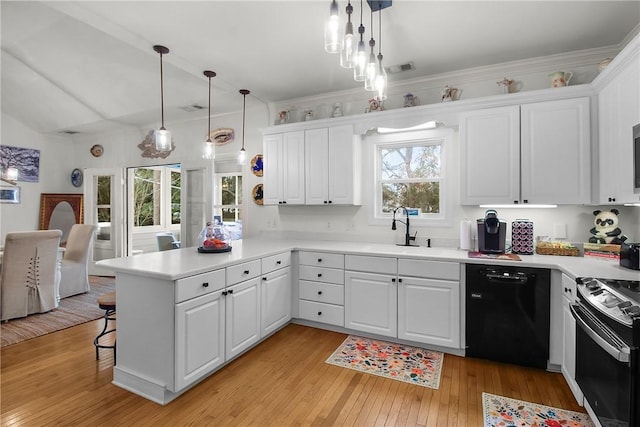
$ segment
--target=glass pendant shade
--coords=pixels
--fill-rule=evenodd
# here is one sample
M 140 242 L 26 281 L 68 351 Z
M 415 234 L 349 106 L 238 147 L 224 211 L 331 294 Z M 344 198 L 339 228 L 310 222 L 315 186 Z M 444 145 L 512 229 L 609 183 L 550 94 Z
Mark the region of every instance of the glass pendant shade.
M 163 127 L 155 131 L 155 146 L 158 151 L 171 151 L 171 132 L 167 130 Z
M 204 142 L 203 147 L 203 151 L 202 158 L 208 160 L 213 160 L 215 157 L 215 149 L 214 144 L 210 138 L 209 138 Z
M 339 53 L 341 46 L 339 32 L 340 34 L 340 22 L 338 10 L 338 6 L 336 0 L 332 0 L 329 19 L 325 22 L 324 37 L 325 51 L 329 53 Z
M 346 32 L 342 42 L 342 46 L 340 60 L 340 65 L 344 68 L 350 69 L 355 67 L 356 62 L 357 46 L 356 40 L 353 34 L 352 26 L 351 22 L 346 25 L 351 27 L 351 32 Z
M 250 94 L 250 91 L 246 89 L 242 89 L 239 91 L 243 96 L 242 119 L 242 146 L 238 156 L 238 165 L 244 165 L 246 161 L 246 153 L 244 141 L 245 135 L 245 128 L 246 106 L 246 95 Z
M 378 68 L 375 83 L 376 99 L 379 101 L 383 101 L 387 99 L 387 82 L 388 84 L 387 74 L 382 63 L 383 56 L 380 53 L 378 56 Z
M 365 80 L 366 76 L 367 55 L 365 49 L 364 41 L 359 41 L 355 60 L 354 73 L 354 80 L 359 82 L 363 82 Z
M 215 157 L 215 146 L 210 137 L 211 133 L 211 78 L 216 76 L 216 72 L 207 70 L 202 73 L 208 78 L 208 125 L 207 138 L 203 145 L 202 158 L 208 160 L 213 160 Z
M 370 91 L 375 91 L 375 85 L 377 74 L 378 65 L 375 58 L 374 54 L 372 53 L 367 64 L 366 69 L 366 74 L 364 86 L 365 86 L 365 90 Z
M 242 148 L 238 156 L 238 164 L 243 165 L 246 163 L 246 150 L 243 148 Z

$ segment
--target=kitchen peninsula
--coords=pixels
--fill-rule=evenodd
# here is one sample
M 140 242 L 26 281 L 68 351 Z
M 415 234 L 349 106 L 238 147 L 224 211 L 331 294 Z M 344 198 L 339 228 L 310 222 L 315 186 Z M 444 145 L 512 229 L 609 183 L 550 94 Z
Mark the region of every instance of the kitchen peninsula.
M 219 254 L 201 254 L 193 247 L 101 261 L 98 265 L 116 272 L 118 327 L 117 363 L 114 369 L 114 384 L 161 404 L 166 404 L 198 382 L 272 334 L 291 321 L 311 326 L 349 333 L 353 332 L 464 355 L 464 310 L 465 264 L 474 263 L 527 266 L 551 269 L 551 323 L 550 364 L 562 365 L 562 336 L 553 332 L 562 326 L 562 288 L 579 276 L 605 277 L 615 279 L 638 280 L 639 272 L 622 268 L 613 262 L 574 257 L 531 255 L 516 261 L 468 258 L 467 252 L 449 248 L 405 247 L 395 245 L 353 242 L 249 239 L 235 242 L 231 252 Z M 425 298 L 422 313 L 412 313 L 408 302 L 420 297 Z M 376 321 L 371 323 L 360 299 L 365 299 L 370 312 L 376 312 Z M 423 316 L 431 316 L 426 323 Z

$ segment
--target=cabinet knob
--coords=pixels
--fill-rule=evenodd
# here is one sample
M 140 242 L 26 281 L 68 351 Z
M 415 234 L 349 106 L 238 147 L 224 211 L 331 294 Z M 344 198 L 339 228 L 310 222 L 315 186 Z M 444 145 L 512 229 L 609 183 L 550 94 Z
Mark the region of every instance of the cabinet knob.
M 318 316 L 321 316 L 322 314 L 322 313 L 320 310 L 318 313 Z
M 284 201 L 281 203 L 285 204 L 288 202 Z
M 278 204 L 282 204 L 283 202 L 282 201 L 278 201 Z
M 519 203 L 518 200 L 514 200 L 513 203 L 514 204 L 518 204 Z
M 528 200 L 526 198 L 525 200 L 524 198 L 523 203 L 528 204 Z
M 318 291 L 318 295 L 322 295 L 322 291 Z
M 243 274 L 247 275 L 251 272 L 249 270 L 244 270 Z
M 325 204 L 329 203 L 325 200 L 324 203 Z
M 282 263 L 279 259 L 276 263 L 278 265 L 280 265 Z
M 322 262 L 322 259 L 320 258 L 319 257 L 317 261 L 318 263 Z
M 222 295 L 225 296 L 226 296 L 228 292 L 226 291 L 222 291 Z
M 322 273 L 318 273 L 317 276 L 317 277 L 321 278 L 319 277 L 322 277 Z
M 397 279 L 393 278 L 391 279 L 392 283 L 395 283 L 397 281 L 395 280 Z
M 331 204 L 332 202 L 330 199 L 328 203 Z
M 399 278 L 398 281 L 400 283 L 402 283 L 402 278 Z
M 229 289 L 228 292 L 228 294 L 233 294 L 233 289 Z
M 204 282 L 203 284 L 202 282 L 202 286 L 206 288 L 210 285 L 209 284 L 208 282 Z
M 262 280 L 265 281 L 267 280 L 267 277 L 262 277 Z

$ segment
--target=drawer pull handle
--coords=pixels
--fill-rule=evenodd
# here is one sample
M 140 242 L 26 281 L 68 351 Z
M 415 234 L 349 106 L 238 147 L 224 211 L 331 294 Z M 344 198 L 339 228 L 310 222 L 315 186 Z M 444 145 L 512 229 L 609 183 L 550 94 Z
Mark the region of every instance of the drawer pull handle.
M 262 280 L 265 281 L 267 280 L 267 277 L 262 277 Z
M 275 263 L 278 265 L 282 264 L 281 263 L 281 261 L 279 260 Z
M 247 275 L 251 272 L 249 270 L 244 270 L 243 274 Z
M 318 313 L 318 316 L 321 316 L 322 314 L 322 313 L 320 310 Z
M 322 291 L 318 291 L 318 295 L 322 295 Z
M 202 282 L 202 286 L 206 288 L 210 285 L 209 284 L 208 282 L 204 282 L 203 284 Z
M 318 273 L 317 276 L 318 277 L 322 277 L 322 273 Z

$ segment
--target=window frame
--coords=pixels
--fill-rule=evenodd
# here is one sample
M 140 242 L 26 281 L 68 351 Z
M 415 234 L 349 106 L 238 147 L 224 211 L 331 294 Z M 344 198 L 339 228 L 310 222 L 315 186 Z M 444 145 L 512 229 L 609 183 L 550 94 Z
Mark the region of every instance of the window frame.
M 239 212 L 244 212 L 244 175 L 242 171 L 233 171 L 229 172 L 216 172 L 214 175 L 214 187 L 215 189 L 214 202 L 212 207 L 213 215 L 217 215 L 217 212 L 223 209 L 236 209 L 235 214 L 235 223 L 239 221 L 243 222 L 243 218 L 238 218 Z M 236 189 L 235 198 L 236 204 L 232 205 L 224 205 L 220 203 L 222 198 L 222 177 L 236 176 Z M 241 178 L 242 183 L 239 184 L 237 178 Z M 238 194 L 238 189 L 240 191 L 242 198 Z M 222 212 L 219 213 L 222 219 Z
M 166 230 L 180 230 L 181 223 L 173 224 L 172 217 L 172 173 L 181 173 L 181 167 L 175 163 L 170 165 L 160 165 L 140 166 L 132 167 L 132 169 L 148 169 L 160 172 L 160 178 L 159 183 L 160 189 L 159 193 L 160 199 L 159 203 L 160 209 L 160 220 L 159 224 L 140 226 L 131 225 L 132 229 L 132 233 L 155 232 Z M 135 185 L 135 171 L 133 171 L 132 176 L 134 180 L 133 185 Z
M 410 146 L 441 145 L 440 161 L 441 165 L 439 197 L 440 203 L 440 212 L 436 214 L 422 214 L 417 217 L 411 217 L 411 223 L 416 226 L 451 226 L 453 222 L 454 202 L 456 181 L 454 173 L 456 169 L 453 163 L 455 159 L 454 152 L 453 129 L 447 128 L 435 128 L 437 129 L 406 132 L 398 132 L 386 134 L 377 134 L 366 136 L 372 161 L 372 169 L 370 175 L 372 179 L 372 196 L 370 204 L 370 225 L 390 225 L 393 215 L 392 213 L 382 213 L 382 193 L 381 189 L 382 181 L 380 150 L 385 147 L 399 147 Z

